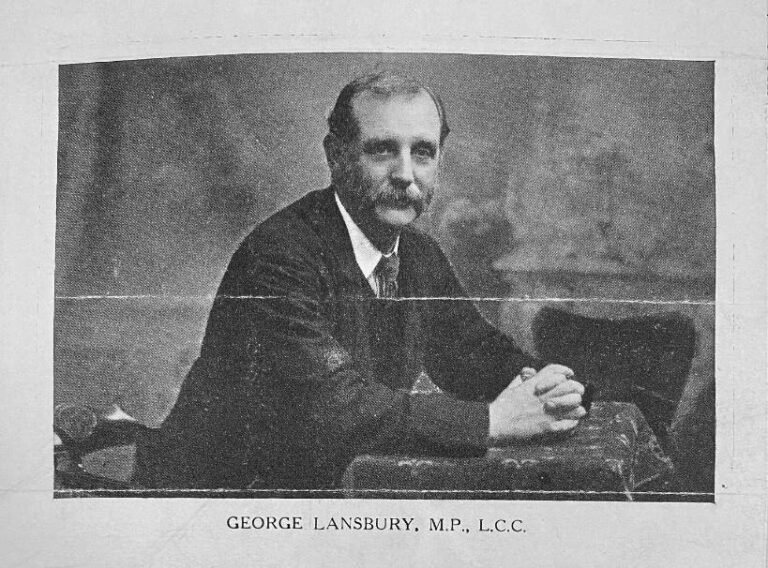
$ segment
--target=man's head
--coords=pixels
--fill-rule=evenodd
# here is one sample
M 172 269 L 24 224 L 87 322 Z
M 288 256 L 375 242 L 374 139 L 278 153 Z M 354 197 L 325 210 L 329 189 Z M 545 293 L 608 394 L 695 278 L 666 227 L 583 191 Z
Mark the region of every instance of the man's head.
M 375 244 L 385 243 L 404 226 L 416 219 L 428 206 L 437 183 L 441 147 L 449 131 L 442 102 L 430 90 L 415 81 L 388 73 L 379 73 L 355 79 L 343 89 L 328 120 L 329 128 L 324 144 L 333 183 L 350 215 Z

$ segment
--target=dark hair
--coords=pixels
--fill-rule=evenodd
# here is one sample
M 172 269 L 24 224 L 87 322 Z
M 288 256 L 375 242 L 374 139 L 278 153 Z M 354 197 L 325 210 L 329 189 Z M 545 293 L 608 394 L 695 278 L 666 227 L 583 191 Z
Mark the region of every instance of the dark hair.
M 385 96 L 392 96 L 400 94 L 416 94 L 420 92 L 426 92 L 435 103 L 440 121 L 440 143 L 441 147 L 450 132 L 443 103 L 439 97 L 433 91 L 416 80 L 387 71 L 383 71 L 365 75 L 357 78 L 350 82 L 341 90 L 334 107 L 328 118 L 329 132 L 335 135 L 345 142 L 351 142 L 359 133 L 358 125 L 355 119 L 352 106 L 354 98 L 360 93 L 369 92 Z

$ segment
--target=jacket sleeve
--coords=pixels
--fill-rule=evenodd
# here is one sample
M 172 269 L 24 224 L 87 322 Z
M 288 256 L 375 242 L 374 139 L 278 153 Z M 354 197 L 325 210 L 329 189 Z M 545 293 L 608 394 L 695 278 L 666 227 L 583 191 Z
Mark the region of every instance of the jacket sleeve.
M 299 484 L 325 486 L 333 484 L 356 454 L 368 452 L 394 452 L 423 442 L 451 448 L 486 448 L 488 429 L 488 408 L 485 402 L 460 400 L 448 394 L 417 395 L 401 390 L 394 390 L 356 371 L 351 355 L 334 336 L 332 285 L 323 263 L 305 247 L 286 244 L 284 240 L 251 237 L 233 257 L 215 300 L 201 355 L 207 367 L 216 369 L 213 388 L 221 394 L 215 403 L 228 405 L 221 427 L 238 438 L 245 437 L 278 478 L 292 477 Z
M 454 271 L 438 246 L 433 244 L 432 260 L 436 265 L 432 273 L 442 275 L 436 281 L 432 294 L 436 299 L 430 301 L 428 311 L 425 356 L 425 366 L 430 377 L 437 385 L 463 399 L 491 401 L 510 383 L 523 367 L 542 368 L 543 362 L 521 350 L 514 341 L 488 322 L 478 310 L 473 299 L 469 298 Z

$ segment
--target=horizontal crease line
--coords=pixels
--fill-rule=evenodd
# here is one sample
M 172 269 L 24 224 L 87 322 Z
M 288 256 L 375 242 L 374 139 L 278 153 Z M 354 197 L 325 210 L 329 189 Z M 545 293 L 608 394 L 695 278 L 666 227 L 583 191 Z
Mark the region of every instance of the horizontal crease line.
M 364 488 L 336 489 L 176 489 L 172 488 L 160 489 L 145 489 L 128 488 L 124 489 L 53 489 L 54 493 L 140 493 L 213 493 L 220 494 L 231 493 L 235 494 L 254 493 L 324 493 L 340 494 L 355 492 L 396 493 L 453 493 L 457 494 L 470 493 L 506 494 L 511 493 L 539 494 L 582 495 L 588 494 L 601 495 L 626 495 L 626 491 L 559 490 L 535 490 L 515 489 L 503 490 L 481 489 L 382 489 Z M 631 494 L 646 495 L 712 496 L 716 493 L 708 492 L 682 492 L 630 491 Z
M 417 297 L 387 298 L 388 301 L 460 301 L 487 302 L 508 302 L 531 303 L 547 302 L 552 303 L 595 303 L 667 305 L 702 305 L 713 306 L 717 303 L 713 300 L 695 300 L 683 299 L 669 300 L 647 299 L 623 299 L 594 297 L 590 298 L 524 297 L 438 297 Z M 67 296 L 55 296 L 56 300 L 70 301 L 89 300 L 136 300 L 140 299 L 175 300 L 201 300 L 212 301 L 218 298 L 241 300 L 264 300 L 303 299 L 295 296 L 265 295 L 221 295 L 217 296 L 171 295 L 153 295 L 89 295 Z M 376 298 L 370 297 L 349 297 L 343 301 L 368 301 Z
M 649 40 L 618 38 L 609 37 L 603 38 L 574 37 L 562 36 L 512 35 L 492 34 L 484 34 L 480 33 L 474 34 L 465 33 L 463 34 L 422 34 L 422 38 L 439 39 L 478 39 L 501 40 L 552 41 L 568 41 L 593 43 L 612 42 L 646 44 L 653 43 Z M 334 38 L 338 34 L 313 32 L 305 32 L 301 33 L 257 33 L 235 34 L 206 34 L 182 36 L 180 41 L 201 40 L 210 40 L 238 38 Z M 141 39 L 125 38 L 117 43 L 124 44 L 132 44 L 151 43 Z M 398 39 L 402 34 L 379 33 L 372 36 L 373 37 Z

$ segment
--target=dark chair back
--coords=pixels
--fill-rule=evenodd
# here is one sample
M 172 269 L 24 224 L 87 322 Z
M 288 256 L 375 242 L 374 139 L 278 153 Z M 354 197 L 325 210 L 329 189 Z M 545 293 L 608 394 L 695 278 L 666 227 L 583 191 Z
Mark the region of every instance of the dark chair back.
M 691 319 L 675 312 L 616 319 L 605 319 L 577 315 L 561 309 L 545 307 L 537 315 L 533 323 L 534 338 L 539 357 L 546 361 L 567 365 L 573 369 L 579 379 L 595 386 L 594 400 L 615 400 L 635 403 L 643 413 L 664 447 L 669 443 L 669 430 L 682 394 L 695 352 L 696 332 Z

